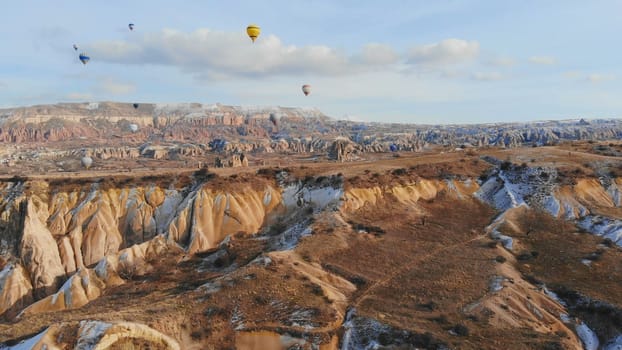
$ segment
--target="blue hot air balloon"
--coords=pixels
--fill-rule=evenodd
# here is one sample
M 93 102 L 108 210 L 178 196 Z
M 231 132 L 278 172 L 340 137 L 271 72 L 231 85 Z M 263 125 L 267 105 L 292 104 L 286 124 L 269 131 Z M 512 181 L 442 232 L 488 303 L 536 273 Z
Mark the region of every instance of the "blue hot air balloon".
M 128 26 L 128 27 L 132 32 L 134 28 L 134 24 L 133 23 L 129 23 Z
M 86 53 L 82 52 L 79 56 L 80 61 L 85 65 L 87 64 L 90 59 L 90 58 Z
M 390 151 L 392 152 L 396 152 L 398 149 L 397 145 L 393 144 L 391 144 L 390 147 Z

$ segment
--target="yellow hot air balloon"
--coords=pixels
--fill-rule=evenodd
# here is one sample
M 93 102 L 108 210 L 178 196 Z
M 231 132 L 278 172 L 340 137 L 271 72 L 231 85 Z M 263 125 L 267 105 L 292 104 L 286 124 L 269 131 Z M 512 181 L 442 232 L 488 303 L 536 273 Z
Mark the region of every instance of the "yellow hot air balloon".
M 253 42 L 255 42 L 256 38 L 259 36 L 261 31 L 259 26 L 258 26 L 254 24 L 250 24 L 247 28 L 247 33 Z

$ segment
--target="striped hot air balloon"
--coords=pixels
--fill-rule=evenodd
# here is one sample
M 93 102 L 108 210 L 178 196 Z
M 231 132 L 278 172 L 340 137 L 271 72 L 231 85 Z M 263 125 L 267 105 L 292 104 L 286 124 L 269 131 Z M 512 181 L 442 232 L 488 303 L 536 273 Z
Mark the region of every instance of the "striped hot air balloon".
M 306 84 L 302 86 L 302 90 L 306 97 L 307 96 L 310 94 L 311 90 L 311 86 L 307 84 Z

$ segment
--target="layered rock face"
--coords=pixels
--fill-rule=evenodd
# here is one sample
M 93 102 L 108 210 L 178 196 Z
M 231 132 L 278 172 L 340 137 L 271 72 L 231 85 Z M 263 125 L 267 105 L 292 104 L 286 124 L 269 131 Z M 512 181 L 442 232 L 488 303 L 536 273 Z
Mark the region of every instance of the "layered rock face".
M 163 189 L 156 186 L 100 189 L 97 184 L 77 188 L 68 192 L 48 188 L 44 182 L 20 183 L 9 182 L 3 184 L 3 209 L 2 220 L 5 234 L 17 229 L 16 233 L 3 236 L 3 255 L 9 262 L 0 273 L 2 305 L 2 311 L 10 310 L 15 304 L 33 298 L 42 300 L 26 311 L 55 310 L 80 306 L 98 296 L 109 278 L 106 265 L 116 271 L 120 262 L 126 261 L 132 266 L 171 247 L 181 246 L 189 255 L 216 247 L 228 235 L 257 232 L 268 216 L 280 206 L 280 191 L 267 184 L 261 190 L 242 187 L 234 191 L 215 190 L 206 185 L 198 185 L 184 193 L 174 189 Z M 33 193 L 23 193 L 24 186 L 32 187 Z M 60 292 L 54 294 L 64 282 Z M 68 300 L 68 294 L 75 296 Z

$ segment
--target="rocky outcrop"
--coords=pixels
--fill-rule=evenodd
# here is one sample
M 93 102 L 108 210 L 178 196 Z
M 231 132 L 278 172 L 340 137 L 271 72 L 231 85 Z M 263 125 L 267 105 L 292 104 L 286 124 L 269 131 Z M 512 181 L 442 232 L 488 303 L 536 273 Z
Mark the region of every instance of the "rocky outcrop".
M 415 211 L 417 202 L 421 199 L 428 200 L 436 197 L 440 192 L 444 192 L 456 198 L 465 198 L 470 196 L 479 190 L 479 186 L 476 182 L 469 179 L 464 181 L 452 180 L 428 180 L 424 179 L 411 184 L 391 186 L 378 186 L 363 188 L 351 188 L 345 191 L 343 198 L 343 203 L 342 208 L 346 211 L 355 211 L 367 205 L 374 206 L 384 200 L 395 200 L 403 204 L 411 206 Z
M 257 232 L 269 215 L 281 205 L 281 192 L 267 184 L 262 190 L 245 186 L 232 190 L 215 190 L 206 185 L 200 185 L 182 194 L 179 190 L 162 188 L 155 186 L 99 189 L 98 185 L 76 186 L 75 190 L 68 192 L 48 188 L 45 182 L 32 182 L 27 185 L 31 190 L 27 197 L 23 195 L 22 185 L 13 183 L 5 185 L 0 203 L 6 236 L 3 236 L 4 258 L 16 260 L 3 270 L 0 288 L 0 295 L 5 301 L 1 308 L 6 311 L 31 294 L 36 300 L 50 296 L 32 311 L 79 305 L 97 295 L 103 287 L 90 269 L 97 265 L 98 275 L 104 285 L 108 284 L 105 271 L 110 268 L 112 274 L 119 273 L 119 266 L 129 266 L 138 271 L 149 267 L 142 263 L 172 244 L 179 245 L 191 254 L 213 248 L 228 235 Z M 59 303 L 67 294 L 66 290 L 82 297 L 74 297 L 72 303 Z M 63 293 L 54 296 L 64 282 Z M 87 277 L 92 283 L 84 284 Z
M 218 168 L 229 167 L 247 167 L 248 165 L 248 158 L 243 154 L 235 154 L 228 158 L 228 160 L 224 160 L 219 157 L 216 158 L 214 166 Z
M 16 264 L 10 263 L 3 268 L 0 272 L 0 314 L 3 314 L 11 309 L 20 310 L 28 305 L 32 302 L 32 286 L 28 274 L 20 264 Z
M 262 225 L 268 213 L 277 208 L 281 201 L 279 191 L 268 187 L 263 191 L 254 191 L 250 190 L 230 193 L 205 188 L 201 188 L 187 197 L 180 203 L 175 216 L 168 227 L 169 238 L 187 247 L 188 252 L 193 253 L 213 248 L 229 234 L 256 232 Z
M 80 350 L 102 350 L 116 347 L 125 348 L 134 348 L 134 344 L 141 344 L 145 347 L 170 350 L 181 350 L 179 343 L 174 339 L 154 329 L 142 324 L 127 322 L 107 322 L 87 320 L 80 322 L 79 325 L 68 323 L 54 324 L 31 338 L 25 340 L 10 349 L 17 349 L 53 350 L 70 348 Z M 63 332 L 63 336 L 58 335 Z
M 29 274 L 35 292 L 35 296 L 41 297 L 50 293 L 57 289 L 65 273 L 56 242 L 51 233 L 41 219 L 32 199 L 28 199 L 27 207 L 20 250 L 20 257 Z
M 328 156 L 332 159 L 341 162 L 354 160 L 354 155 L 357 149 L 356 144 L 349 140 L 344 138 L 337 138 L 332 144 L 328 152 Z
M 25 315 L 78 308 L 99 297 L 105 288 L 125 283 L 123 279 L 130 279 L 137 275 L 142 275 L 150 271 L 151 267 L 150 263 L 168 251 L 176 251 L 180 250 L 171 242 L 166 240 L 162 235 L 149 241 L 126 248 L 113 255 L 108 255 L 100 260 L 96 266 L 92 269 L 81 267 L 67 279 L 63 285 L 57 292 L 37 301 L 24 309 L 20 315 Z

